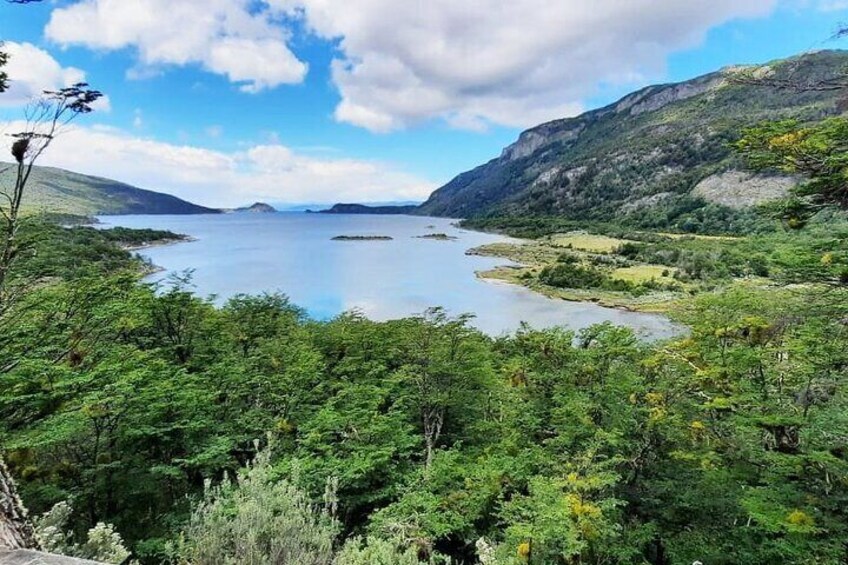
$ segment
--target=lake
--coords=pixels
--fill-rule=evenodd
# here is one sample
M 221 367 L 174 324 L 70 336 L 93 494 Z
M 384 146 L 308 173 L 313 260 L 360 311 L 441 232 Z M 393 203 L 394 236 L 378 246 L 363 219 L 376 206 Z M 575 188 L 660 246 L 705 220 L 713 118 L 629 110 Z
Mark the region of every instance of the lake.
M 453 314 L 474 313 L 473 325 L 492 336 L 514 331 L 523 321 L 536 328 L 556 326 L 578 329 L 606 321 L 631 327 L 647 338 L 672 337 L 679 329 L 662 316 L 611 309 L 592 304 L 549 299 L 518 286 L 478 279 L 474 273 L 508 263 L 507 260 L 466 255 L 464 251 L 483 244 L 504 241 L 505 237 L 460 229 L 449 219 L 412 216 L 343 215 L 294 213 L 259 214 L 239 213 L 234 214 L 181 216 L 101 216 L 104 226 L 165 229 L 191 236 L 197 241 L 147 248 L 140 253 L 165 270 L 149 277 L 149 281 L 163 280 L 169 273 L 193 270 L 194 291 L 203 296 L 214 295 L 218 303 L 238 293 L 282 292 L 316 319 L 327 319 L 355 308 L 376 321 L 421 314 L 428 307 L 441 306 Z M 387 241 L 332 241 L 338 235 L 354 236 L 379 235 L 394 238 Z M 458 239 L 443 241 L 416 237 L 430 233 L 444 233 Z

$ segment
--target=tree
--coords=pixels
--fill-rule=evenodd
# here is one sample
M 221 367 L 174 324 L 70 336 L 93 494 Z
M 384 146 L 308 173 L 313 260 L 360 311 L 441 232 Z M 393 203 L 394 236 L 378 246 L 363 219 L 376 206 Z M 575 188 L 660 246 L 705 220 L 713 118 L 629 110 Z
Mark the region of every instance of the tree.
M 742 137 L 734 146 L 747 160 L 750 167 L 756 170 L 777 169 L 786 173 L 802 175 L 807 179 L 794 192 L 794 198 L 784 205 L 784 215 L 790 227 L 800 227 L 808 214 L 824 207 L 836 207 L 848 210 L 848 125 L 848 119 L 837 117 L 813 124 L 803 125 L 794 120 L 771 122 L 745 129 Z
M 270 460 L 270 452 L 267 448 L 258 452 L 254 461 L 240 473 L 235 482 L 226 479 L 217 487 L 209 487 L 203 500 L 195 509 L 178 550 L 182 562 L 198 565 L 239 564 L 262 565 L 330 565 L 333 560 L 333 544 L 338 526 L 327 512 L 316 509 L 303 492 L 287 480 L 275 479 Z
M 77 116 L 92 111 L 91 104 L 103 95 L 99 91 L 89 90 L 84 82 L 68 88 L 45 92 L 43 98 L 33 106 L 27 116 L 27 126 L 24 131 L 13 135 L 12 154 L 17 164 L 17 172 L 13 189 L 1 191 L 8 205 L 0 205 L 2 220 L 0 240 L 0 317 L 11 303 L 7 285 L 11 268 L 17 253 L 16 239 L 20 225 L 19 218 L 21 205 L 25 188 L 35 162 L 44 152 L 58 133 L 60 128 Z M 26 516 L 26 510 L 18 498 L 14 482 L 2 458 L 0 458 L 0 547 L 38 547 Z M 8 88 L 8 75 L 3 69 L 8 62 L 8 54 L 0 50 L 0 94 Z M 10 3 L 24 4 L 40 0 L 9 0 Z
M 460 411 L 468 412 L 473 403 L 468 401 L 481 388 L 488 366 L 480 345 L 479 334 L 469 326 L 470 315 L 463 315 L 452 319 L 441 309 L 435 308 L 427 311 L 422 317 L 412 318 L 403 323 L 407 326 L 402 332 L 408 337 L 401 346 L 407 361 L 401 371 L 402 378 L 416 390 L 415 403 L 419 414 L 422 436 L 425 447 L 424 460 L 426 469 L 430 467 L 436 449 L 445 431 L 449 412 L 455 411 L 455 419 L 461 421 Z
M 15 162 L 12 166 L 16 170 L 13 187 L 6 187 L 0 192 L 5 200 L 0 207 L 0 315 L 8 308 L 14 297 L 14 293 L 9 288 L 10 271 L 19 252 L 17 237 L 20 226 L 21 208 L 26 187 L 35 164 L 61 132 L 64 127 L 79 116 L 92 112 L 94 103 L 102 97 L 102 93 L 96 90 L 89 89 L 87 83 L 78 83 L 72 86 L 53 91 L 45 91 L 40 99 L 32 103 L 26 110 L 26 125 L 24 130 L 10 135 L 14 140 L 11 147 L 11 152 Z

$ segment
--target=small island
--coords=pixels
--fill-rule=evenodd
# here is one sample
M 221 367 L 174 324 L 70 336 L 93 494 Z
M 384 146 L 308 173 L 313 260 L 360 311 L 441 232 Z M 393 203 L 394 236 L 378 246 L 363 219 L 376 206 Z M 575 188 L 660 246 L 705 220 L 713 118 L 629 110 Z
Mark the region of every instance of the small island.
M 327 209 L 318 211 L 318 213 L 327 214 L 360 214 L 383 215 L 402 215 L 413 214 L 418 206 L 416 205 L 367 205 L 352 203 L 338 203 Z
M 431 233 L 414 237 L 421 239 L 428 239 L 440 241 L 451 241 L 459 239 L 455 236 L 451 236 L 445 233 Z
M 278 210 L 272 206 L 266 203 L 262 202 L 256 202 L 249 206 L 237 208 L 225 211 L 233 213 L 276 213 Z
M 394 239 L 390 236 L 380 235 L 339 235 L 332 238 L 332 241 L 389 241 Z

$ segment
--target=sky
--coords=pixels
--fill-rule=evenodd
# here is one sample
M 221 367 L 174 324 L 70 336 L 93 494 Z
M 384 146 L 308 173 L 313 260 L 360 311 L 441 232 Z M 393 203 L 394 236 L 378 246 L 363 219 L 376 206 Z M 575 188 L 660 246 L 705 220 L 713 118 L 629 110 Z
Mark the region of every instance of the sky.
M 807 51 L 848 47 L 845 42 L 830 39 L 840 23 L 848 21 L 848 0 L 49 0 L 23 5 L 0 2 L 0 38 L 11 58 L 7 68 L 13 87 L 0 97 L 0 133 L 15 131 L 29 101 L 45 88 L 55 88 L 84 80 L 106 94 L 95 112 L 78 120 L 57 139 L 41 163 L 118 180 L 212 206 L 238 206 L 260 201 L 284 204 L 421 200 L 452 177 L 494 158 L 526 128 L 611 103 L 631 91 L 650 84 L 684 80 L 734 64 L 757 64 Z

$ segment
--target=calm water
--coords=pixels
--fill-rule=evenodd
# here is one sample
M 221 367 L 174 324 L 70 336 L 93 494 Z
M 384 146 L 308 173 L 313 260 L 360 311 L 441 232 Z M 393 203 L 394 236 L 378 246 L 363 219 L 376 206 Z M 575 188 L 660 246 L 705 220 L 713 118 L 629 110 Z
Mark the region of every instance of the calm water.
M 151 276 L 151 280 L 162 280 L 168 273 L 193 269 L 196 291 L 203 296 L 216 295 L 219 302 L 237 293 L 283 292 L 315 318 L 325 319 L 356 308 L 372 319 L 383 320 L 417 314 L 432 306 L 441 306 L 454 314 L 466 312 L 476 314 L 474 325 L 493 336 L 516 329 L 524 321 L 535 327 L 565 326 L 576 330 L 603 321 L 630 326 L 648 337 L 666 337 L 675 333 L 675 327 L 664 317 L 605 308 L 596 305 L 548 299 L 517 286 L 480 280 L 474 273 L 507 263 L 502 259 L 465 256 L 466 249 L 506 238 L 458 229 L 448 219 L 407 216 L 378 216 L 283 213 L 275 214 L 235 214 L 192 216 L 113 216 L 100 218 L 107 225 L 164 229 L 193 236 L 197 241 L 146 249 L 142 254 L 167 271 Z M 393 241 L 330 241 L 336 235 L 389 235 Z M 427 240 L 414 237 L 435 232 L 458 237 L 452 241 Z

